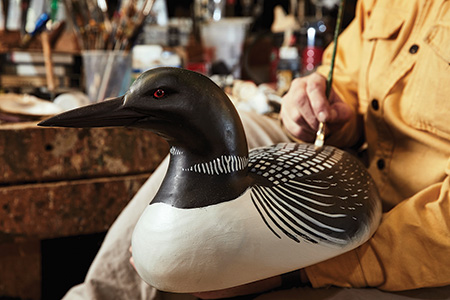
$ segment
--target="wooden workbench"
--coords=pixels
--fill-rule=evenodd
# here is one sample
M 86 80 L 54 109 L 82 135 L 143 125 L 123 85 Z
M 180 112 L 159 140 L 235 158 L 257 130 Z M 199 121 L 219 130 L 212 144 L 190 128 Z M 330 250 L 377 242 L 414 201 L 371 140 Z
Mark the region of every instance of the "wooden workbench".
M 46 239 L 106 231 L 120 212 L 169 151 L 166 142 L 152 133 L 140 130 L 120 128 L 77 129 L 59 128 L 41 128 L 32 123 L 19 123 L 21 124 L 0 125 L 0 271 L 0 296 L 19 297 L 23 299 L 40 299 L 41 273 L 40 240 Z

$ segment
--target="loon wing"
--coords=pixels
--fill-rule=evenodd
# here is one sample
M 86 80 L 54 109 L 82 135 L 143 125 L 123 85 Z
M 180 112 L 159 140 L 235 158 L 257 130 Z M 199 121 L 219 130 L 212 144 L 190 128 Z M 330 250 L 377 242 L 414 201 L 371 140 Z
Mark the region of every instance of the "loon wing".
M 351 241 L 360 237 L 370 225 L 378 194 L 371 178 L 364 166 L 355 158 L 346 152 L 330 146 L 326 146 L 316 151 L 314 145 L 305 144 L 284 143 L 268 147 L 258 148 L 250 151 L 249 166 L 250 175 L 254 178 L 255 183 L 252 187 L 251 196 L 254 205 L 267 226 L 279 239 L 285 236 L 299 243 L 303 240 L 312 243 L 324 242 L 338 246 L 345 246 Z

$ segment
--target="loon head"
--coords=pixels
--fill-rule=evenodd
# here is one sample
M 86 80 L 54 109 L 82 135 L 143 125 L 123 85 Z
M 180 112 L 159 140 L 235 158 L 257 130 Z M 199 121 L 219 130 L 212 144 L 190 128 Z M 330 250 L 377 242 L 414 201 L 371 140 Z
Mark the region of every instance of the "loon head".
M 207 77 L 198 73 L 178 68 L 157 68 L 145 72 L 134 82 L 125 95 L 69 111 L 43 121 L 37 125 L 44 126 L 71 127 L 112 127 L 123 126 L 140 128 L 152 131 L 166 139 L 170 145 L 190 153 L 195 156 L 244 155 L 248 150 L 243 127 L 234 106 L 223 91 Z
M 246 184 L 245 178 L 247 174 L 248 147 L 243 127 L 236 109 L 225 93 L 207 77 L 195 72 L 179 68 L 165 68 L 152 69 L 145 72 L 134 82 L 125 95 L 65 112 L 43 121 L 37 125 L 44 126 L 71 127 L 113 127 L 124 126 L 150 130 L 166 139 L 171 147 L 170 163 L 166 178 L 153 202 L 162 201 L 178 207 L 198 207 L 231 199 L 245 190 Z M 218 161 L 237 167 L 224 168 L 217 176 L 209 176 L 212 170 L 211 165 Z M 206 180 L 211 188 L 207 191 L 198 191 Z M 185 197 L 187 193 L 195 194 L 195 197 Z M 216 193 L 223 189 L 228 189 L 226 193 Z

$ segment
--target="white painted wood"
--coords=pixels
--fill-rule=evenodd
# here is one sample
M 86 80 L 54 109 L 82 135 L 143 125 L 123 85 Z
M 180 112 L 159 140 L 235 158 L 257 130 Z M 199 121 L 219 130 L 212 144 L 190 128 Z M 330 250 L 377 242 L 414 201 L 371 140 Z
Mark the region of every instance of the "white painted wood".
M 313 244 L 301 239 L 300 244 L 283 235 L 279 238 L 274 235 L 265 224 L 252 203 L 249 188 L 242 196 L 235 200 L 201 208 L 191 209 L 179 209 L 163 203 L 150 204 L 142 215 L 134 231 L 132 242 L 134 260 L 139 275 L 149 284 L 160 290 L 185 293 L 222 289 L 251 282 L 305 267 L 348 251 L 365 241 L 374 233 L 368 228 L 361 228 L 361 234 L 357 241 L 351 241 L 347 244 L 339 246 L 321 242 Z

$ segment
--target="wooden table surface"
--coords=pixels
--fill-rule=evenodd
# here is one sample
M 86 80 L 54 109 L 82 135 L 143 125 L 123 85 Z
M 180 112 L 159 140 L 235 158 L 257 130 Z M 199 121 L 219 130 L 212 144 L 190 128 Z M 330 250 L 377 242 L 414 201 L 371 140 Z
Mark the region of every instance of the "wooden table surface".
M 159 164 L 168 152 L 168 144 L 157 136 L 149 132 L 135 129 L 117 128 L 78 129 L 66 128 L 40 128 L 34 123 L 0 124 L 0 271 L 0 296 L 40 299 L 41 277 L 40 240 L 106 231 L 124 207 Z

